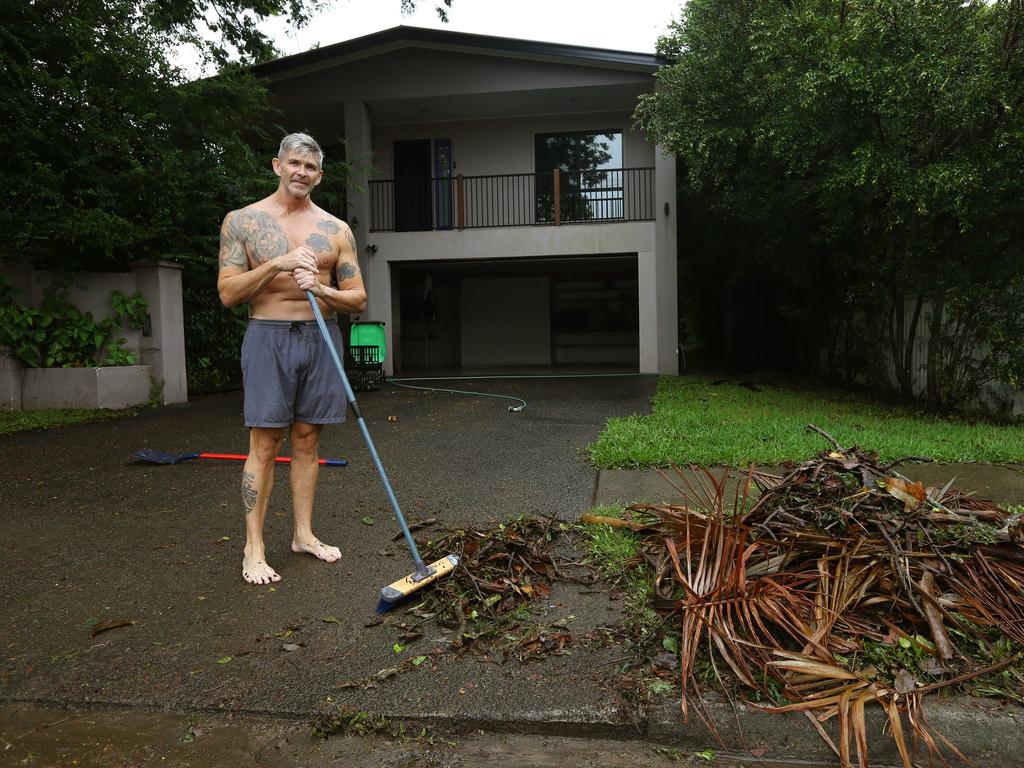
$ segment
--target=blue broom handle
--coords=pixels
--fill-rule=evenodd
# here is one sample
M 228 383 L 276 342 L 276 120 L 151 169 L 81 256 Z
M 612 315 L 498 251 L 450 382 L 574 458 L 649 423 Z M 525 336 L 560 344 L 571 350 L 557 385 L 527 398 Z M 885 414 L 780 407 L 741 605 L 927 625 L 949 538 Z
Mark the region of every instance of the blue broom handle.
M 311 291 L 307 290 L 306 294 L 312 307 L 316 320 L 335 365 L 341 377 L 346 396 L 371 454 L 375 466 L 380 476 L 393 511 L 400 525 L 408 547 L 413 557 L 418 575 L 427 574 L 427 569 L 419 553 L 415 542 L 407 525 L 369 432 L 337 351 L 331 339 L 322 314 L 315 298 Z

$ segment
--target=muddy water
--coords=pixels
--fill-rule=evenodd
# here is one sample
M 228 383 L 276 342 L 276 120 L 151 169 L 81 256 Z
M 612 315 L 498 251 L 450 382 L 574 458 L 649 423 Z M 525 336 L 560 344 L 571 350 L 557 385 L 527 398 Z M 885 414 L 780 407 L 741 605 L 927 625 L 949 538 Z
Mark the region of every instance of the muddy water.
M 503 768 L 614 768 L 695 765 L 736 766 L 740 763 L 718 755 L 710 762 L 692 754 L 647 743 L 528 735 L 476 733 L 456 736 L 421 734 L 403 740 L 368 736 L 335 736 L 325 740 L 314 738 L 305 722 L 202 714 L 187 715 L 133 710 L 74 710 L 17 704 L 0 706 L 0 767 L 30 766 L 34 768 L 155 768 L 297 768 L 309 766 L 335 766 L 342 768 L 453 768 L 499 765 Z

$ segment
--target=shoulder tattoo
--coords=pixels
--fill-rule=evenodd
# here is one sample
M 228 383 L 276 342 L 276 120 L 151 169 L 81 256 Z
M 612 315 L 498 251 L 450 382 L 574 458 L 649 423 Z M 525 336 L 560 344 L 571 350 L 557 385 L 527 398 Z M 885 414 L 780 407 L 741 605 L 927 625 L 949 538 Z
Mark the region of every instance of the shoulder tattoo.
M 317 223 L 317 228 L 329 234 L 337 234 L 340 230 L 339 223 L 331 219 L 324 219 Z
M 229 236 L 238 242 L 243 249 L 247 248 L 256 265 L 285 254 L 289 250 L 287 237 L 277 221 L 266 212 L 244 209 L 232 215 L 228 227 Z

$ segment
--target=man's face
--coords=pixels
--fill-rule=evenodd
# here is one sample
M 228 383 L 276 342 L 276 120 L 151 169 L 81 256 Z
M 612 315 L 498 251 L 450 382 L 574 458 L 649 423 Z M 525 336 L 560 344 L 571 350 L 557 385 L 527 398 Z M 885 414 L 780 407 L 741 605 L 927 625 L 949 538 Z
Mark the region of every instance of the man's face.
M 293 152 L 287 152 L 281 158 L 273 157 L 273 169 L 280 179 L 280 187 L 289 194 L 296 197 L 305 197 L 309 195 L 314 187 L 322 180 L 323 173 L 315 156 L 311 154 L 301 154 Z

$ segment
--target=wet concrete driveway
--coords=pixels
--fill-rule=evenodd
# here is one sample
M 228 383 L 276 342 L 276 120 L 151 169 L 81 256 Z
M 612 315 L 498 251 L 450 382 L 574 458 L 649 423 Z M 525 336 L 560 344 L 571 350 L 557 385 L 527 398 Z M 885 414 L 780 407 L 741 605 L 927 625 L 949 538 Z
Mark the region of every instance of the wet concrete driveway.
M 331 566 L 290 552 L 290 496 L 287 467 L 279 466 L 267 521 L 267 558 L 284 579 L 272 587 L 249 587 L 241 581 L 242 515 L 239 494 L 241 463 L 201 460 L 166 466 L 135 462 L 131 450 L 246 452 L 240 394 L 199 397 L 190 403 L 111 421 L 0 438 L 4 538 L 0 542 L 0 604 L 3 608 L 2 700 L 12 703 L 138 707 L 180 712 L 230 711 L 302 717 L 329 702 L 345 701 L 375 711 L 409 717 L 464 717 L 483 724 L 512 714 L 559 726 L 569 685 L 598 720 L 609 716 L 610 705 L 592 663 L 572 656 L 538 670 L 511 671 L 481 660 L 438 658 L 389 685 L 363 690 L 338 689 L 339 681 L 364 678 L 432 649 L 430 636 L 402 654 L 394 651 L 395 632 L 388 623 L 372 626 L 379 588 L 412 570 L 379 480 L 354 422 L 325 430 L 321 455 L 349 459 L 348 467 L 322 469 L 313 521 L 319 537 L 342 548 L 342 561 Z M 591 504 L 597 475 L 583 452 L 610 416 L 647 412 L 656 381 L 652 376 L 459 382 L 459 387 L 522 397 L 530 403 L 523 413 L 509 414 L 507 400 L 386 388 L 358 398 L 407 519 L 435 518 L 449 528 L 534 513 L 574 520 Z M 544 607 L 552 621 L 564 615 L 598 624 L 610 609 L 596 598 L 590 608 L 565 595 Z M 92 636 L 98 623 L 132 622 Z

